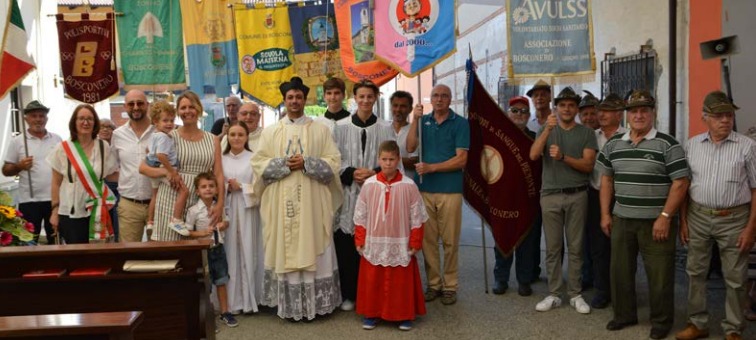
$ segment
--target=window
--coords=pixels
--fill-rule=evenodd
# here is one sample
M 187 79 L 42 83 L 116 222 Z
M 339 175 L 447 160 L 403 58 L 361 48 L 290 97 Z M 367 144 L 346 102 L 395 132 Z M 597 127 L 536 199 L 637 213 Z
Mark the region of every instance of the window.
M 655 85 L 656 53 L 653 51 L 621 57 L 615 57 L 611 54 L 605 55 L 605 59 L 601 63 L 601 97 L 603 98 L 610 93 L 615 93 L 626 98 L 632 90 L 639 89 L 646 89 L 655 95 Z

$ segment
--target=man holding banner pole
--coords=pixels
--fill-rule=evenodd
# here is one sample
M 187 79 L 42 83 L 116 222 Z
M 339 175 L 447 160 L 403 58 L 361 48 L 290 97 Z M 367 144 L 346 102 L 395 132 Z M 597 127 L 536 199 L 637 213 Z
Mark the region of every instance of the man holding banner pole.
M 51 204 L 51 188 L 52 170 L 44 161 L 51 150 L 63 140 L 56 134 L 46 130 L 49 109 L 35 99 L 24 108 L 24 120 L 28 125 L 28 130 L 25 126 L 22 134 L 14 137 L 9 144 L 4 159 L 2 170 L 3 176 L 20 176 L 19 185 L 19 209 L 26 219 L 34 225 L 34 235 L 40 235 L 43 220 L 48 244 L 55 244 L 54 235 L 55 233 L 49 221 L 52 209 Z
M 431 103 L 434 110 L 428 115 L 423 115 L 422 104 L 417 104 L 413 111 L 413 118 L 407 138 L 407 151 L 412 153 L 421 145 L 420 156 L 421 161 L 415 165 L 416 174 L 424 179 L 418 185 L 424 200 L 429 217 L 425 226 L 423 249 L 428 286 L 425 295 L 425 301 L 432 301 L 439 297 L 444 305 L 456 304 L 456 293 L 458 286 L 458 253 L 461 224 L 461 212 L 463 185 L 463 170 L 467 161 L 467 154 L 470 144 L 470 133 L 468 121 L 450 109 L 451 99 L 451 89 L 445 85 L 436 85 L 431 92 Z M 438 242 L 439 238 L 443 241 L 444 267 L 442 273 Z
M 537 311 L 545 312 L 561 305 L 561 296 L 564 285 L 562 278 L 563 247 L 566 238 L 568 265 L 567 292 L 570 298 L 570 305 L 582 314 L 590 313 L 590 307 L 582 297 L 580 278 L 583 259 L 583 246 L 584 228 L 587 211 L 587 194 L 589 175 L 593 170 L 596 153 L 598 149 L 594 131 L 576 123 L 575 118 L 577 114 L 580 97 L 568 86 L 554 100 L 559 116 L 559 122 L 554 114 L 549 115 L 530 150 L 530 159 L 535 160 L 543 158 L 541 201 L 543 223 L 546 245 L 546 262 L 550 294 L 535 306 Z

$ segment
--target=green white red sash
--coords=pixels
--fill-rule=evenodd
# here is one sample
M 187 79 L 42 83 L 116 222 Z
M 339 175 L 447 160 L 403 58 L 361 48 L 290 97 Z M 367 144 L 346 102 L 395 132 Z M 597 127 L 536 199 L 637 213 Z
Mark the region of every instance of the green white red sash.
M 77 141 L 64 141 L 62 145 L 68 159 L 74 169 L 79 180 L 89 196 L 86 200 L 86 209 L 90 211 L 89 234 L 89 239 L 104 239 L 113 234 L 113 229 L 109 211 L 113 207 L 116 202 L 115 196 L 98 176 L 81 146 Z M 101 172 L 106 170 L 101 168 Z

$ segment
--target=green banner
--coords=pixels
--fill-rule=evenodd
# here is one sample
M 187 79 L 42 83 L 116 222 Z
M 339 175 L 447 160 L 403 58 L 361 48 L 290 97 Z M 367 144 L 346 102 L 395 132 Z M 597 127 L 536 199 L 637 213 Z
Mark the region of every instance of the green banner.
M 124 15 L 116 17 L 123 77 L 126 89 L 137 89 L 159 91 L 185 89 L 186 85 L 182 31 L 182 24 L 179 0 L 116 0 L 114 4 L 116 10 Z

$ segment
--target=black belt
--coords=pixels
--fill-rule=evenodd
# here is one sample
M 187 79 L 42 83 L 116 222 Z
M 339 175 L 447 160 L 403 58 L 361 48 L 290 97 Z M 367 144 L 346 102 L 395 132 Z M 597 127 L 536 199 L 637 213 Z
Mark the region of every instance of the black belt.
M 555 191 L 565 194 L 572 194 L 577 193 L 588 190 L 588 188 L 587 184 L 583 186 L 575 187 L 559 189 L 555 189 Z
M 149 205 L 151 201 L 151 199 L 142 200 L 134 199 L 123 196 L 121 196 L 121 198 L 134 203 L 144 205 Z

